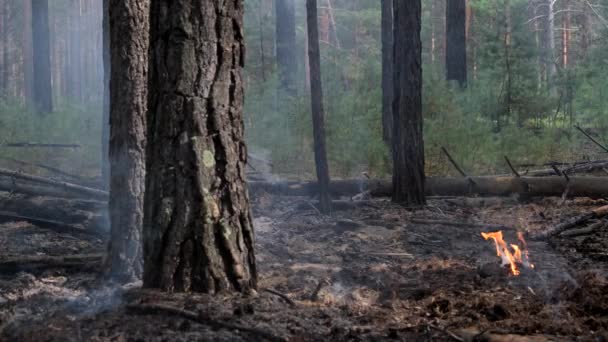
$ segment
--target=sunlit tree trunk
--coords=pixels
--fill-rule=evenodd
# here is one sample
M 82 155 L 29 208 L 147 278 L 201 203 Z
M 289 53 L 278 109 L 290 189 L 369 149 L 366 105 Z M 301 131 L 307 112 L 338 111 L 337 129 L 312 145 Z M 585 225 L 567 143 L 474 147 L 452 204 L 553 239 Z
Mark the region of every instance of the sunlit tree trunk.
M 244 138 L 243 111 L 243 87 L 241 73 L 244 62 L 243 0 L 212 0 L 202 1 L 180 0 L 153 0 L 151 10 L 151 33 L 148 132 L 144 231 L 144 287 L 175 291 L 216 293 L 221 292 L 248 292 L 256 287 L 257 277 L 254 253 L 254 236 L 245 177 L 247 154 Z
M 466 86 L 467 80 L 466 35 L 466 5 L 465 0 L 447 0 L 446 15 L 446 35 L 447 39 L 446 54 L 446 73 L 448 81 L 457 81 L 460 86 Z
M 392 121 L 393 121 L 392 106 L 394 86 L 393 77 L 393 0 L 382 0 L 381 3 L 381 26 L 382 36 L 381 40 L 382 46 L 382 112 L 383 134 L 384 141 L 390 146 L 393 126 Z
M 276 56 L 277 66 L 281 88 L 291 95 L 295 95 L 296 89 L 296 74 L 297 70 L 296 59 L 296 36 L 295 7 L 294 0 L 276 0 L 275 4 L 276 16 Z
M 393 198 L 394 202 L 410 205 L 421 205 L 425 203 L 424 147 L 423 136 L 422 103 L 422 58 L 421 54 L 422 50 L 420 37 L 421 27 L 421 0 L 416 0 L 394 2 L 394 60 L 395 76 L 394 80 L 393 123 Z
M 543 12 L 543 18 L 542 22 L 543 30 L 543 44 L 544 50 L 543 54 L 546 73 L 546 82 L 551 94 L 555 96 L 557 93 L 555 86 L 555 81 L 557 70 L 555 52 L 555 46 L 554 23 L 555 19 L 554 12 L 554 8 L 555 0 L 545 0 L 541 7 L 540 7 Z
M 319 208 L 323 213 L 327 213 L 331 212 L 331 200 L 329 194 L 329 169 L 326 152 L 326 146 L 325 125 L 321 73 L 319 39 L 317 8 L 317 0 L 306 0 L 307 23 L 308 39 L 308 50 L 310 69 L 311 93 L 311 102 L 314 142 L 314 147 L 316 170 L 319 187 Z
M 149 10 L 150 2 L 146 0 L 109 0 L 110 50 L 111 55 L 110 86 L 110 130 L 109 155 L 111 176 L 109 209 L 111 225 L 111 234 L 108 255 L 108 275 L 119 282 L 129 282 L 141 277 L 142 269 L 141 234 L 143 218 L 143 208 L 145 177 L 145 150 L 146 132 L 148 49 L 149 43 Z

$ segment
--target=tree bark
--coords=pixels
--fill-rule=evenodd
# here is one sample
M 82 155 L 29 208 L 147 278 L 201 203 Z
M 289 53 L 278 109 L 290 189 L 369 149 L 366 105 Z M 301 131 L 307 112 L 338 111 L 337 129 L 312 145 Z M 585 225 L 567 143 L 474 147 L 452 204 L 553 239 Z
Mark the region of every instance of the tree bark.
M 383 135 L 384 140 L 390 147 L 393 125 L 393 120 L 392 105 L 394 88 L 393 71 L 393 0 L 381 0 L 381 22 L 382 64 L 382 113 Z M 432 53 L 434 54 L 434 49 Z
M 109 210 L 111 226 L 111 236 L 109 246 L 108 271 L 110 276 L 121 282 L 129 282 L 142 276 L 141 232 L 143 219 L 143 208 L 145 177 L 145 151 L 146 129 L 149 28 L 150 2 L 146 0 L 109 0 L 111 65 L 110 90 L 111 95 L 109 156 L 111 176 Z
M 285 92 L 290 95 L 295 95 L 296 91 L 296 73 L 297 69 L 296 62 L 296 38 L 295 7 L 294 0 L 276 0 L 275 4 L 276 16 L 276 55 L 277 67 L 279 75 L 280 85 Z
M 41 113 L 49 113 L 53 111 L 52 94 L 51 73 L 50 40 L 50 33 L 48 4 L 48 0 L 32 0 L 32 23 L 33 45 L 34 71 L 34 105 L 36 110 Z
M 395 1 L 394 6 L 394 64 L 395 68 L 393 112 L 393 194 L 392 198 L 394 202 L 407 204 L 420 205 L 425 204 L 424 185 L 425 181 L 424 168 L 424 152 L 422 110 L 422 92 L 421 41 L 420 37 L 421 27 L 421 0 L 412 0 L 410 1 Z
M 244 138 L 242 68 L 244 64 L 243 0 L 230 0 L 224 1 L 154 0 L 151 9 L 151 32 L 148 131 L 144 233 L 144 287 L 161 289 L 171 292 L 181 291 L 215 293 L 229 291 L 245 293 L 257 287 L 257 275 L 254 253 L 254 236 L 245 177 L 247 154 Z
M 457 81 L 461 87 L 466 86 L 467 80 L 466 34 L 466 0 L 447 0 L 446 13 L 446 73 L 448 81 Z
M 323 98 L 321 75 L 318 23 L 317 8 L 317 0 L 306 0 L 308 42 L 308 51 L 310 67 L 311 93 L 311 102 L 314 142 L 314 147 L 316 170 L 318 182 L 320 211 L 328 214 L 331 210 L 331 201 L 328 190 L 330 179 L 326 151 L 326 143 Z

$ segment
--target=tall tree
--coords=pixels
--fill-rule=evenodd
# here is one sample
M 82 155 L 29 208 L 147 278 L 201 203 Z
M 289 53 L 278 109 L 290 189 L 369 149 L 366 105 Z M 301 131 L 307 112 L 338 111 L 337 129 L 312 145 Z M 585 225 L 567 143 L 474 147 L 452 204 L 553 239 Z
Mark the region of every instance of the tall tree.
M 111 69 L 110 88 L 111 95 L 110 108 L 110 164 L 111 172 L 109 209 L 111 225 L 111 234 L 108 259 L 110 276 L 119 281 L 126 282 L 139 278 L 142 272 L 141 233 L 143 218 L 143 208 L 145 177 L 145 151 L 147 100 L 147 82 L 149 35 L 149 18 L 150 2 L 146 0 L 109 0 Z
M 382 59 L 382 112 L 383 134 L 384 141 L 390 145 L 393 126 L 392 121 L 392 106 L 394 86 L 393 77 L 393 0 L 381 0 L 381 27 Z
M 331 200 L 329 194 L 329 169 L 327 160 L 326 149 L 325 122 L 324 116 L 323 95 L 321 77 L 319 38 L 317 4 L 317 0 L 306 0 L 308 43 L 308 51 L 310 72 L 311 90 L 311 102 L 314 142 L 314 151 L 319 194 L 319 204 L 321 212 L 328 213 L 331 211 Z
M 101 156 L 100 160 L 101 164 L 101 172 L 102 184 L 104 188 L 108 188 L 110 181 L 109 145 L 110 135 L 110 89 L 111 67 L 111 60 L 110 47 L 111 43 L 110 24 L 110 0 L 103 0 L 102 11 L 103 9 L 102 30 L 102 37 L 103 85 L 102 126 Z
M 294 95 L 296 90 L 296 73 L 297 69 L 296 58 L 296 36 L 295 7 L 294 0 L 275 0 L 276 34 L 276 55 L 277 67 L 281 86 L 289 94 Z
M 555 16 L 554 7 L 557 0 L 543 0 L 543 3 L 538 7 L 543 11 L 544 11 L 542 19 L 543 43 L 543 56 L 545 68 L 547 86 L 552 96 L 556 96 L 557 94 L 555 84 L 555 80 L 557 73 L 557 62 L 555 52 L 555 27 L 554 29 Z
M 34 75 L 34 106 L 37 111 L 43 113 L 49 113 L 53 111 L 52 94 L 51 71 L 50 36 L 49 11 L 48 0 L 32 0 L 32 20 Z
M 243 109 L 243 84 L 241 72 L 244 63 L 243 0 L 153 0 L 151 10 L 151 31 L 148 133 L 144 230 L 144 286 L 169 291 L 190 291 L 212 293 L 223 291 L 247 292 L 257 286 L 257 276 L 254 253 L 254 236 L 245 177 L 247 154 L 244 138 Z
M 447 0 L 446 13 L 446 73 L 448 82 L 452 80 L 457 81 L 462 86 L 466 86 L 467 80 L 467 65 L 466 42 L 466 0 Z
M 408 1 L 394 1 L 394 66 L 395 70 L 393 112 L 393 202 L 415 205 L 421 205 L 425 203 L 424 147 L 423 136 L 422 103 L 422 69 L 421 40 L 420 36 L 421 28 L 421 0 L 412 0 Z
M 33 66 L 33 48 L 32 17 L 32 0 L 23 0 L 23 40 L 22 44 L 23 64 L 23 78 L 24 96 L 25 102 L 28 107 L 31 107 L 33 103 L 33 89 L 34 85 Z

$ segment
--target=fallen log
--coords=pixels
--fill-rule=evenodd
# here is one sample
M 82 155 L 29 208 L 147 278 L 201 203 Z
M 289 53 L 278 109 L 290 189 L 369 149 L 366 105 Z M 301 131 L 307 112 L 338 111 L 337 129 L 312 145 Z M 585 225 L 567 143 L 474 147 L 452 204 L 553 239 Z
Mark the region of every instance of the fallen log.
M 21 272 L 25 272 L 37 274 L 45 271 L 49 269 L 64 269 L 70 271 L 92 271 L 100 269 L 103 256 L 102 254 L 92 254 L 88 255 L 54 256 L 25 256 L 0 258 L 0 274 L 6 275 L 15 274 Z
M 571 228 L 573 228 L 585 223 L 593 219 L 600 219 L 608 215 L 608 205 L 606 205 L 595 209 L 589 212 L 569 219 L 559 224 L 539 233 L 531 235 L 530 238 L 535 240 L 539 240 L 548 238 L 554 236 L 563 232 Z
M 98 229 L 86 229 L 83 227 L 67 223 L 42 218 L 18 215 L 18 214 L 10 212 L 0 211 L 0 222 L 17 222 L 21 221 L 28 222 L 40 228 L 51 230 L 58 233 L 65 233 L 77 236 L 82 235 L 95 237 L 99 239 L 104 239 L 106 234 Z
M 0 176 L 9 177 L 8 182 L 6 178 L 1 182 L 10 187 L 10 182 L 15 179 L 41 184 L 60 189 L 65 193 L 71 194 L 75 196 L 86 197 L 93 199 L 104 200 L 108 200 L 108 192 L 98 189 L 77 185 L 72 183 L 64 182 L 42 177 L 31 175 L 28 174 L 0 168 Z
M 81 148 L 81 144 L 72 144 L 50 143 L 39 143 L 21 142 L 16 143 L 5 143 L 0 145 L 0 146 L 4 147 L 19 148 L 67 148 L 74 149 Z
M 608 177 L 571 177 L 568 183 L 564 177 L 470 177 L 476 184 L 472 184 L 467 178 L 426 178 L 426 195 L 431 196 L 508 196 L 512 195 L 529 196 L 561 196 L 566 188 L 570 184 L 569 197 L 578 197 L 603 198 L 608 196 Z M 367 190 L 373 197 L 390 197 L 392 192 L 391 182 L 386 180 L 333 180 L 330 185 L 330 192 L 333 197 L 345 196 L 350 197 Z M 252 194 L 267 192 L 275 194 L 293 196 L 314 196 L 317 192 L 317 182 L 302 182 L 288 181 L 286 182 L 249 182 L 249 188 Z
M 70 199 L 41 196 L 30 196 L 19 194 L 12 194 L 0 193 L 0 211 L 5 211 L 14 213 L 18 215 L 35 217 L 55 221 L 64 222 L 70 224 L 79 224 L 84 226 L 88 226 L 93 222 L 98 221 L 103 211 L 107 210 L 107 202 L 75 199 Z
M 9 157 L 0 157 L 1 160 L 5 160 L 10 162 L 16 164 L 27 167 L 34 167 L 48 171 L 64 177 L 67 177 L 77 181 L 81 181 L 82 179 L 80 176 L 72 174 L 57 168 L 42 164 L 38 163 L 28 162 L 13 158 Z

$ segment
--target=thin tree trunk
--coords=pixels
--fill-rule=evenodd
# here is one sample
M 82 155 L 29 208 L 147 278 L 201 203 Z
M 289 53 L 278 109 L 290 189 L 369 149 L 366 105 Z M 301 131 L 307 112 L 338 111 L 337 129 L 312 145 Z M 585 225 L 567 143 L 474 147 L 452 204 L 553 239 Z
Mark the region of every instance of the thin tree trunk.
M 421 0 L 411 0 L 409 1 L 395 1 L 394 6 L 394 64 L 395 68 L 393 112 L 393 194 L 392 198 L 394 202 L 408 204 L 421 205 L 425 203 L 424 146 L 423 138 L 422 103 L 422 71 L 421 64 L 422 60 L 420 35 L 421 29 Z
M 110 136 L 110 88 L 111 66 L 111 56 L 110 47 L 111 43 L 110 22 L 110 13 L 109 4 L 110 0 L 103 0 L 102 13 L 103 18 L 102 23 L 102 32 L 103 88 L 102 128 L 101 155 L 100 161 L 101 163 L 101 170 L 102 184 L 105 189 L 109 188 L 110 180 L 109 146 Z
M 171 0 L 153 0 L 151 11 L 151 31 L 149 99 L 144 236 L 144 287 L 175 291 L 216 293 L 227 291 L 248 292 L 256 287 L 257 279 L 254 252 L 254 236 L 245 177 L 247 156 L 242 115 L 243 107 L 243 89 L 241 72 L 244 62 L 243 0 L 211 1 Z
M 295 7 L 294 0 L 276 0 L 275 4 L 276 16 L 276 55 L 277 67 L 279 75 L 280 84 L 283 90 L 290 95 L 295 95 L 296 91 L 296 74 L 297 70 L 296 61 L 296 36 Z
M 34 101 L 35 109 L 41 113 L 49 113 L 53 111 L 52 95 L 51 66 L 50 33 L 48 10 L 48 0 L 32 0 L 32 21 L 33 43 L 34 69 Z
M 314 139 L 314 146 L 316 170 L 319 186 L 319 203 L 321 212 L 326 213 L 331 212 L 331 200 L 329 194 L 329 170 L 326 152 L 326 145 L 323 98 L 321 75 L 319 39 L 317 9 L 317 0 L 306 0 L 307 23 L 308 37 L 308 51 L 310 66 L 311 94 L 311 103 Z
M 381 26 L 382 36 L 382 107 L 383 139 L 390 147 L 393 127 L 393 120 L 392 105 L 394 88 L 393 75 L 393 0 L 382 0 L 381 5 L 381 12 L 382 22 Z M 434 51 L 431 53 L 434 55 Z
M 145 177 L 145 151 L 147 100 L 147 83 L 149 32 L 149 20 L 150 2 L 146 0 L 109 0 L 111 69 L 110 88 L 111 95 L 110 108 L 110 127 L 109 156 L 111 176 L 109 210 L 111 225 L 111 235 L 109 247 L 108 268 L 109 276 L 121 282 L 128 282 L 141 277 L 142 268 L 141 238 Z
M 446 55 L 446 73 L 448 81 L 457 81 L 461 87 L 466 86 L 467 80 L 466 47 L 466 7 L 465 0 L 447 0 L 446 15 L 446 34 L 447 38 Z

